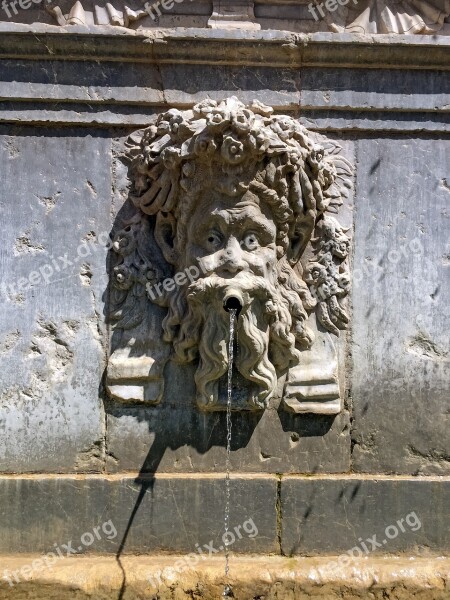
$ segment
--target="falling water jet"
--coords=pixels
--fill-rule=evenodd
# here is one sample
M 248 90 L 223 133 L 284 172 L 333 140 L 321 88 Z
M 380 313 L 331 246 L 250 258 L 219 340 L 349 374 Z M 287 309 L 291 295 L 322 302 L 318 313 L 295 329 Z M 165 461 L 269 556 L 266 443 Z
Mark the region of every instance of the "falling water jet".
M 230 332 L 229 337 L 228 360 L 227 402 L 226 421 L 227 435 L 226 464 L 226 498 L 224 520 L 224 526 L 226 539 L 225 544 L 225 578 L 227 581 L 229 574 L 229 554 L 228 547 L 229 543 L 227 534 L 229 530 L 230 500 L 230 465 L 231 443 L 231 432 L 232 428 L 231 415 L 232 387 L 233 362 L 234 356 L 234 339 L 236 319 L 242 306 L 240 299 L 231 295 L 224 300 L 224 307 L 229 313 L 229 328 Z M 222 596 L 225 598 L 234 598 L 231 586 L 227 583 L 224 588 Z

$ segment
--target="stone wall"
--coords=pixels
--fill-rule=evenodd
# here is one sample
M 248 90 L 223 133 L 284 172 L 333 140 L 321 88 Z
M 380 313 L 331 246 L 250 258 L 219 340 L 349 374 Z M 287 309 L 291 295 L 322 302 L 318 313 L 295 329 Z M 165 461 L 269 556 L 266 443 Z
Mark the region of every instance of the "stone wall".
M 271 31 L 174 30 L 162 32 L 130 32 L 123 29 L 0 24 L 0 135 L 3 239 L 1 248 L 2 316 L 0 323 L 0 473 L 0 552 L 47 552 L 110 519 L 119 533 L 112 541 L 103 537 L 84 552 L 188 552 L 222 536 L 226 453 L 225 413 L 201 413 L 193 404 L 192 371 L 183 378 L 169 362 L 165 401 L 156 407 L 122 403 L 108 398 L 104 383 L 111 333 L 107 318 L 109 262 L 105 239 L 127 215 L 128 178 L 123 156 L 128 135 L 147 125 L 152 116 L 173 107 L 185 109 L 207 98 L 219 100 L 234 95 L 247 104 L 255 98 L 337 142 L 355 168 L 354 191 L 347 205 L 353 237 L 351 327 L 340 343 L 343 410 L 337 415 L 293 414 L 273 408 L 261 413 L 234 413 L 231 464 L 231 525 L 254 519 L 259 535 L 237 540 L 232 551 L 308 555 L 344 552 L 377 534 L 377 552 L 445 552 L 450 546 L 448 527 L 450 459 L 448 431 L 449 399 L 450 203 L 448 82 L 449 46 L 446 36 L 380 36 L 376 39 L 345 33 L 316 33 L 306 37 Z M 420 520 L 421 528 L 406 526 L 390 539 L 383 532 L 413 512 Z

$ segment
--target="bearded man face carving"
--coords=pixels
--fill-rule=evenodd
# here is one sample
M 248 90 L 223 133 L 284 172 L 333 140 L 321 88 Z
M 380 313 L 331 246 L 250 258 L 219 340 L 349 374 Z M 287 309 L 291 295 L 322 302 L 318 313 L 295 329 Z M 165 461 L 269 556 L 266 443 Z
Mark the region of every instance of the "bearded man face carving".
M 162 215 L 157 219 L 156 236 L 160 246 L 178 272 L 196 266 L 201 277 L 187 287 L 181 286 L 166 297 L 169 312 L 163 322 L 165 340 L 173 344 L 176 358 L 180 363 L 198 362 L 195 380 L 197 387 L 197 403 L 204 411 L 225 408 L 225 391 L 223 385 L 228 366 L 229 316 L 226 309 L 232 298 L 237 309 L 235 367 L 241 379 L 240 391 L 234 394 L 233 409 L 264 409 L 277 389 L 278 377 L 299 361 L 298 348 L 308 348 L 312 340 L 312 332 L 306 327 L 307 311 L 315 305 L 306 285 L 294 272 L 286 258 L 288 240 L 286 222 L 291 213 L 285 199 L 277 197 L 264 183 L 252 180 L 244 192 L 225 186 L 220 191 L 210 184 L 195 197 L 191 193 L 182 201 L 183 213 L 175 212 L 175 221 Z
M 228 362 L 229 319 L 226 309 L 227 303 L 234 299 L 238 312 L 236 327 L 237 346 L 236 351 L 236 369 L 247 381 L 249 392 L 247 399 L 247 408 L 263 408 L 276 388 L 277 370 L 275 365 L 286 368 L 290 361 L 296 362 L 295 340 L 290 332 L 291 318 L 288 310 L 284 310 L 283 300 L 278 293 L 277 250 L 276 242 L 277 230 L 270 209 L 253 193 L 247 192 L 239 199 L 216 193 L 203 194 L 188 220 L 185 260 L 184 266 L 197 265 L 203 277 L 189 286 L 187 293 L 188 312 L 182 321 L 180 331 L 174 345 L 178 357 L 183 361 L 193 360 L 198 349 L 200 363 L 196 375 L 199 405 L 206 409 L 216 407 L 219 400 L 219 378 L 226 373 Z M 186 294 L 181 289 L 177 295 Z
M 277 391 L 278 378 L 301 361 L 301 351 L 311 347 L 314 336 L 306 324 L 308 314 L 317 304 L 305 281 L 301 259 L 319 221 L 325 223 L 321 230 L 333 241 L 336 236 L 346 238 L 336 222 L 325 220 L 327 210 L 341 203 L 335 156 L 325 156 L 324 148 L 295 120 L 286 116 L 274 116 L 272 109 L 255 101 L 247 108 L 234 97 L 218 103 L 209 99 L 184 112 L 173 109 L 158 117 L 139 139 L 130 165 L 131 199 L 145 217 L 132 225 L 133 254 L 117 268 L 122 280 L 117 284 L 122 290 L 145 279 L 145 273 L 153 272 L 145 255 L 146 215 L 154 217 L 154 237 L 174 275 L 194 268 L 200 276 L 188 284 L 177 286 L 161 298 L 148 297 L 168 310 L 162 324 L 164 340 L 172 344 L 174 359 L 183 364 L 196 363 L 197 404 L 203 410 L 225 409 L 225 375 L 228 367 L 229 307 L 237 308 L 235 361 L 238 383 L 233 399 L 233 409 L 263 410 Z M 328 296 L 320 302 L 320 319 L 335 330 L 340 326 L 334 315 L 340 306 L 336 299 L 341 290 L 337 282 Z M 339 276 L 340 268 L 324 251 L 320 266 L 325 272 L 325 279 Z

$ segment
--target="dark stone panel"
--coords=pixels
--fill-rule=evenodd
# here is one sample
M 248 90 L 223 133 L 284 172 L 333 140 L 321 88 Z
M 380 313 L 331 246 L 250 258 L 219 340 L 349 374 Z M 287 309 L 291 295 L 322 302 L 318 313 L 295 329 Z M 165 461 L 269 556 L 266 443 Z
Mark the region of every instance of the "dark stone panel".
M 440 71 L 432 71 L 412 69 L 405 69 L 400 72 L 394 69 L 304 68 L 302 72 L 302 82 L 301 103 L 303 107 L 309 107 L 330 109 L 335 108 L 360 110 L 391 110 L 401 108 L 404 112 L 408 111 L 427 110 L 435 112 L 448 110 L 450 100 L 448 72 Z
M 156 67 L 147 64 L 133 63 L 81 61 L 54 61 L 50 63 L 42 61 L 12 60 L 0 60 L 0 88 L 2 98 L 57 101 L 66 100 L 95 104 L 102 102 L 124 102 L 129 105 L 139 102 L 143 104 L 159 104 L 164 102 L 160 76 Z
M 0 479 L 0 552 L 47 552 L 70 542 L 76 551 L 117 553 L 121 547 L 124 552 L 154 552 L 159 551 L 196 552 L 196 544 L 202 546 L 213 541 L 214 548 L 220 548 L 224 531 L 225 479 L 196 476 L 176 477 L 152 477 L 105 479 L 99 477 L 46 479 Z M 256 476 L 252 478 L 232 477 L 231 482 L 231 506 L 230 529 L 237 538 L 231 549 L 235 552 L 277 552 L 277 519 L 281 519 L 283 552 L 287 555 L 295 554 L 344 553 L 358 545 L 363 555 L 371 551 L 392 553 L 401 552 L 419 553 L 449 551 L 450 535 L 448 529 L 450 484 L 448 480 L 426 479 L 402 479 L 360 480 L 356 478 L 283 478 L 281 484 L 281 503 L 277 512 L 277 478 Z M 240 525 L 240 539 L 235 529 Z M 96 540 L 89 542 L 92 532 Z
M 357 472 L 416 474 L 450 474 L 450 438 L 448 434 L 450 407 L 450 312 L 450 205 L 449 168 L 450 139 L 437 137 L 408 139 L 404 136 L 359 140 L 357 150 L 358 165 L 355 228 L 355 250 L 353 270 L 353 294 L 352 391 L 354 416 L 353 427 L 353 467 Z
M 82 478 L 22 479 L 0 478 L 0 552 L 49 552 L 70 542 L 77 552 L 92 552 L 123 553 L 167 551 L 197 552 L 196 544 L 202 545 L 212 542 L 217 550 L 223 545 L 225 503 L 226 499 L 224 478 L 188 478 L 124 478 L 111 480 L 94 477 Z M 229 529 L 236 538 L 230 549 L 234 552 L 276 552 L 278 547 L 276 527 L 277 522 L 276 509 L 277 479 L 256 477 L 252 479 L 230 479 L 231 495 Z M 95 540 L 87 544 L 92 534 Z M 97 535 L 94 530 L 100 528 Z
M 300 103 L 300 89 L 301 71 L 297 69 L 265 67 L 261 66 L 220 66 L 202 65 L 176 64 L 167 65 L 163 64 L 160 69 L 165 100 L 169 105 L 194 104 L 208 98 L 219 100 L 232 95 L 237 95 L 242 102 L 251 103 L 255 98 L 264 103 L 283 110 L 291 108 L 298 108 Z
M 450 533 L 448 526 L 450 515 L 450 481 L 436 479 L 396 479 L 364 480 L 355 478 L 317 479 L 297 479 L 286 477 L 281 481 L 282 552 L 287 555 L 297 554 L 344 553 L 357 546 L 363 556 L 373 551 L 388 553 L 402 552 L 419 553 L 448 551 L 450 547 Z M 355 549 L 355 556 L 360 553 Z

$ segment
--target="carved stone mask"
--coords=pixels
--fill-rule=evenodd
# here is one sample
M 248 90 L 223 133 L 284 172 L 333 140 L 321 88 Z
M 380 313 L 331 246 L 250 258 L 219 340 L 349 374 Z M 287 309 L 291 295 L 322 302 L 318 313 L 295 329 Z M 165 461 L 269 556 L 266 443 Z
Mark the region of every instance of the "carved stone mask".
M 289 116 L 274 116 L 272 109 L 255 101 L 249 108 L 233 97 L 219 103 L 209 99 L 184 112 L 174 109 L 157 117 L 154 123 L 135 139 L 136 143 L 130 150 L 131 199 L 142 217 L 118 235 L 114 248 L 118 254 L 132 256 L 115 266 L 115 286 L 122 291 L 122 305 L 136 285 L 146 285 L 148 300 L 168 309 L 162 324 L 163 339 L 172 345 L 175 360 L 181 364 L 196 362 L 197 405 L 204 410 L 223 409 L 221 388 L 228 364 L 229 318 L 226 310 L 232 305 L 239 309 L 236 330 L 237 342 L 235 362 L 242 391 L 234 409 L 264 409 L 275 394 L 279 378 L 302 362 L 302 352 L 310 349 L 315 335 L 307 323 L 309 313 L 316 307 L 320 324 L 334 333 L 344 328 L 348 318 L 339 301 L 348 291 L 348 281 L 345 277 L 345 263 L 349 250 L 349 239 L 337 221 L 326 215 L 341 206 L 351 169 L 336 147 L 329 154 L 319 139 Z M 174 285 L 161 286 L 162 273 L 158 273 L 145 250 L 142 233 L 144 220 L 153 220 L 155 239 L 174 278 Z M 313 258 L 305 271 L 300 261 L 309 245 Z M 124 310 L 120 311 L 119 328 Z

